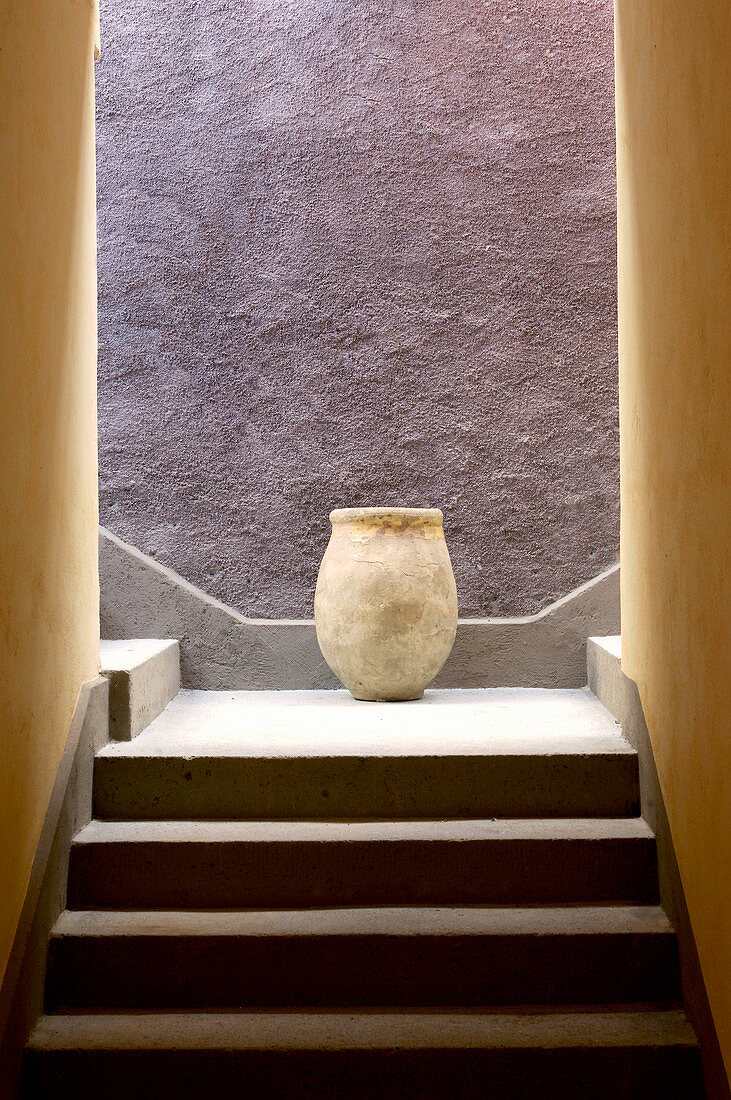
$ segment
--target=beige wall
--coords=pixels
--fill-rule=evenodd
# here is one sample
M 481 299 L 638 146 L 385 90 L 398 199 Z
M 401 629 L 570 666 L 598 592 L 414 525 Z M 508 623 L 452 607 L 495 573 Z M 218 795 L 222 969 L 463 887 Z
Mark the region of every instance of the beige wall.
M 0 839 L 0 976 L 4 971 L 45 811 L 81 683 L 95 675 L 98 667 L 98 627 L 95 361 L 96 323 L 93 103 L 93 57 L 97 17 L 92 0 L 0 0 L 0 489 Z
M 731 380 L 731 4 L 715 0 L 616 0 L 616 44 L 619 212 L 620 413 L 621 418 L 623 665 L 640 687 L 705 980 L 727 1067 L 731 1067 L 731 653 L 729 585 Z

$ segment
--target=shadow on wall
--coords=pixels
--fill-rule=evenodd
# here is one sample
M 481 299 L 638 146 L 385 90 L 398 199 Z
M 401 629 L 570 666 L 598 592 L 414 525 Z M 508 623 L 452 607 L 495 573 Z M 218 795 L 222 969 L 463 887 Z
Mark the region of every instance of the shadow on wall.
M 612 0 L 512 0 L 490 5 L 472 0 L 343 4 L 338 0 L 222 5 L 216 0 L 182 0 L 174 9 L 137 0 L 103 5 L 104 51 L 98 70 L 101 511 L 108 528 L 248 616 L 307 617 L 333 506 L 374 504 L 442 506 L 464 616 L 531 614 L 607 568 L 618 558 L 618 455 L 616 381 L 615 192 Z

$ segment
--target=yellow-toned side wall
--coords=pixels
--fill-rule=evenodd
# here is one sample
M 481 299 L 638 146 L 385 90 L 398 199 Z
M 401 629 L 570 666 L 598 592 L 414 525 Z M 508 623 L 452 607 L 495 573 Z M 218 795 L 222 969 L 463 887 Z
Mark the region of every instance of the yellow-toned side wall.
M 711 1006 L 727 1068 L 731 1067 L 731 612 L 729 596 L 731 376 L 731 4 L 717 0 L 616 0 L 616 78 L 618 166 L 622 599 L 623 667 L 639 686 L 667 808 L 683 885 Z
M 91 0 L 0 0 L 0 823 L 0 978 L 4 972 L 53 783 L 81 684 L 98 673 L 98 647 L 96 400 L 96 273 L 93 86 L 93 61 L 98 16 Z

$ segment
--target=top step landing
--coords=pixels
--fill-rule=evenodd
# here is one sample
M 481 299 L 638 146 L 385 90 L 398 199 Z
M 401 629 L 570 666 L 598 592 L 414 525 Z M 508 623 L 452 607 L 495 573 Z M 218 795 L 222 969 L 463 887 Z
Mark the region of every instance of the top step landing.
M 271 757 L 485 755 L 635 753 L 611 715 L 587 689 L 497 689 L 428 690 L 421 700 L 404 703 L 357 702 L 346 691 L 221 691 L 183 690 L 133 742 L 108 745 L 103 755 L 186 757 L 213 756 Z
M 111 819 L 225 819 L 513 817 L 605 817 L 634 815 L 640 812 L 636 754 L 610 715 L 587 690 L 504 689 L 427 691 L 422 701 L 396 704 L 355 702 L 347 692 L 226 692 L 182 691 L 156 720 L 132 742 L 107 745 L 96 759 L 94 793 L 95 816 Z

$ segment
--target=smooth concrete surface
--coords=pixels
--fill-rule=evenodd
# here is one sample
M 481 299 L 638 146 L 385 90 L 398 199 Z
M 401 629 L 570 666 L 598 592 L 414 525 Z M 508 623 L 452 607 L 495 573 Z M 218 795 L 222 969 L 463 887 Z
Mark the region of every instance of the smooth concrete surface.
M 551 908 L 371 908 L 260 912 L 148 912 L 70 911 L 58 918 L 50 947 L 45 1009 L 54 1011 L 104 1006 L 108 1009 L 261 1006 L 401 1006 L 567 1004 L 672 1003 L 680 998 L 676 939 L 664 913 L 655 907 L 561 907 Z
M 489 840 L 544 841 L 639 841 L 643 847 L 655 837 L 643 818 L 590 820 L 574 819 L 528 820 L 444 820 L 389 822 L 312 821 L 288 822 L 267 821 L 247 822 L 105 822 L 93 820 L 74 838 L 75 849 L 81 850 L 100 844 L 121 844 L 156 843 L 163 847 L 183 843 L 202 843 L 289 844 L 293 842 L 350 843 L 364 842 L 387 843 L 414 840 L 456 842 Z
M 141 1091 L 150 1100 L 161 1100 L 173 1088 L 179 1097 L 200 1097 L 214 1088 L 224 1095 L 337 1098 L 346 1095 L 362 1100 L 395 1095 L 413 1100 L 478 1100 L 488 1095 L 494 1100 L 533 1100 L 537 1095 L 555 1100 L 584 1096 L 604 1100 L 701 1100 L 697 1050 L 692 1032 L 681 1011 L 651 1011 L 488 1014 L 445 1011 L 434 1013 L 355 1012 L 299 1013 L 164 1014 L 44 1016 L 36 1029 L 26 1057 L 26 1095 L 41 1095 L 49 1089 L 58 1100 L 98 1097 L 100 1087 L 109 1100 L 118 1100 Z
M 457 907 L 403 907 L 339 909 L 211 911 L 121 911 L 67 910 L 60 915 L 53 929 L 54 939 L 136 937 L 168 938 L 180 936 L 199 937 L 355 937 L 379 935 L 388 937 L 517 935 L 539 937 L 558 934 L 565 936 L 608 935 L 670 935 L 673 931 L 665 912 L 657 906 L 586 906 L 545 908 Z
M 642 819 L 618 819 L 356 822 L 92 822 L 74 840 L 69 879 L 69 908 L 246 908 L 409 904 L 549 904 L 557 902 L 603 902 L 654 903 L 658 895 L 654 836 Z
M 211 0 L 103 0 L 104 50 L 97 70 L 99 109 L 100 498 L 104 525 L 244 615 L 289 619 L 309 616 L 331 508 L 379 504 L 443 507 L 464 616 L 533 614 L 611 565 L 619 556 L 612 0 L 367 0 L 264 0 L 243 4 Z
M 104 639 L 171 638 L 180 640 L 182 682 L 186 687 L 214 690 L 245 689 L 303 690 L 341 687 L 319 652 L 313 621 L 248 619 L 201 591 L 179 576 L 101 527 L 99 534 L 99 560 L 101 595 L 101 632 Z M 616 633 L 620 629 L 619 569 L 616 565 L 535 616 L 518 619 L 460 619 L 454 648 L 433 686 L 441 688 L 516 686 L 551 687 L 582 687 L 586 682 L 586 637 Z
M 96 757 L 94 803 L 96 817 L 116 819 L 365 818 L 626 816 L 639 812 L 636 756 L 611 717 L 586 690 L 496 689 L 492 690 L 430 691 L 417 704 L 356 704 L 346 691 L 219 693 L 184 690 L 134 742 L 110 746 Z
M 104 677 L 98 677 L 82 686 L 47 809 L 9 959 L 0 987 L 0 1098 L 16 1100 L 23 1047 L 43 1008 L 47 950 L 52 928 L 66 903 L 69 852 L 72 838 L 91 818 L 93 763 L 96 754 L 108 739 L 109 683 Z
M 617 721 L 627 741 L 637 752 L 640 771 L 641 805 L 643 817 L 654 831 L 662 830 L 669 856 L 673 851 L 671 834 L 663 817 L 662 794 L 659 785 L 652 746 L 649 738 L 642 705 L 636 685 L 622 668 L 622 636 L 589 639 L 587 647 L 588 657 L 587 667 L 590 692 Z
M 110 735 L 114 740 L 128 741 L 134 738 L 154 720 L 180 690 L 180 655 L 178 642 L 171 640 L 134 639 L 130 640 L 102 641 L 100 645 L 101 673 L 110 680 Z
M 731 326 L 731 130 L 729 126 L 731 5 L 713 0 L 669 4 L 662 0 L 616 0 L 616 37 L 622 542 L 623 668 L 638 686 L 690 918 L 727 1071 L 731 1077 L 731 745 L 729 709 L 731 674 Z
M 98 672 L 98 573 L 96 548 L 98 513 L 96 394 L 96 247 L 94 113 L 94 60 L 98 13 L 94 1 L 6 0 L 0 6 L 0 281 L 0 665 L 3 685 L 0 700 L 0 832 L 3 847 L 0 869 L 0 978 L 8 961 L 52 791 L 82 685 Z
M 345 691 L 216 692 L 183 690 L 132 744 L 109 745 L 101 754 L 105 757 L 227 755 L 284 757 L 323 756 L 477 755 L 634 753 L 616 721 L 588 690 L 507 689 L 483 690 L 428 690 L 422 699 L 399 705 L 357 702 Z
M 633 747 L 638 750 L 636 728 L 636 722 L 629 713 L 629 700 L 630 686 L 627 675 L 622 671 L 621 658 L 621 635 L 590 638 L 587 643 L 587 674 L 589 691 L 615 719 L 628 742 L 631 736 Z
M 362 1013 L 348 1017 L 337 1014 L 268 1013 L 157 1015 L 77 1017 L 76 1029 L 72 1017 L 44 1017 L 32 1036 L 30 1049 L 39 1049 L 43 1043 L 70 1050 L 81 1043 L 99 1049 L 125 1049 L 134 1035 L 137 1049 L 163 1049 L 167 1044 L 179 1050 L 194 1049 L 204 1042 L 223 1048 L 318 1049 L 353 1047 L 371 1049 L 412 1046 L 417 1048 L 495 1046 L 558 1048 L 579 1043 L 621 1048 L 629 1043 L 656 1046 L 679 1043 L 694 1047 L 694 1037 L 681 1012 L 567 1013 L 506 1015 L 462 1013 L 447 1010 L 436 1014 Z
M 590 639 L 588 643 L 588 675 L 591 690 L 621 724 L 624 733 L 637 750 L 638 758 L 642 813 L 656 836 L 661 901 L 677 932 L 682 976 L 684 1005 L 699 1038 L 709 1100 L 731 1100 L 731 1089 L 721 1053 L 717 1031 L 710 1005 L 674 848 L 673 834 L 669 823 L 638 686 L 621 668 L 621 637 Z

